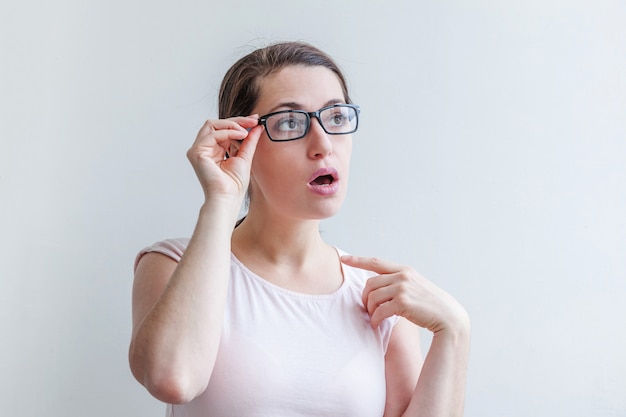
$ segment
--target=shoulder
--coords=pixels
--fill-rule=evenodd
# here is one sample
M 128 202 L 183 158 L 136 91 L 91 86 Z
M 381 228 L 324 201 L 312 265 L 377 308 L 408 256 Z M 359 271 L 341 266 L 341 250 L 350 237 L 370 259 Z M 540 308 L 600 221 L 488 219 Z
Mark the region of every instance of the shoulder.
M 362 293 L 368 280 L 378 275 L 376 272 L 342 263 L 342 269 L 344 277 L 348 287 L 351 287 L 351 292 L 356 292 L 355 296 L 358 298 L 358 302 L 362 304 Z M 400 317 L 394 315 L 383 320 L 377 329 L 382 339 L 381 338 L 385 352 L 386 351 L 394 328 Z M 351 255 L 351 254 L 339 249 L 337 249 L 339 256 L 347 255 Z
M 168 257 L 177 262 L 179 262 L 183 254 L 186 249 L 190 239 L 188 238 L 174 238 L 172 239 L 168 239 L 156 242 L 153 244 L 142 249 L 137 255 L 135 259 L 134 268 L 136 269 L 141 258 L 148 253 L 159 253 Z
M 342 271 L 344 275 L 344 279 L 360 284 L 364 286 L 366 281 L 370 278 L 377 275 L 375 272 L 351 266 L 341 262 Z M 337 252 L 340 257 L 346 255 L 352 255 L 338 248 L 335 248 Z

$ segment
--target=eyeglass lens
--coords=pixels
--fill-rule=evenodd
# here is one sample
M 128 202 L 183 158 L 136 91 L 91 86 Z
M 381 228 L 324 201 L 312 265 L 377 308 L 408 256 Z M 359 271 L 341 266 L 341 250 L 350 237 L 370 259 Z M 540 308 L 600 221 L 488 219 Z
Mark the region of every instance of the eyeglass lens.
M 276 141 L 287 140 L 291 140 L 303 137 L 307 134 L 310 124 L 310 117 L 308 113 L 303 111 L 289 110 L 276 113 L 267 117 L 265 124 L 269 135 L 271 139 Z M 355 132 L 357 125 L 357 110 L 353 107 L 345 105 L 338 105 L 322 109 L 319 113 L 319 121 L 323 129 L 329 134 L 345 134 Z

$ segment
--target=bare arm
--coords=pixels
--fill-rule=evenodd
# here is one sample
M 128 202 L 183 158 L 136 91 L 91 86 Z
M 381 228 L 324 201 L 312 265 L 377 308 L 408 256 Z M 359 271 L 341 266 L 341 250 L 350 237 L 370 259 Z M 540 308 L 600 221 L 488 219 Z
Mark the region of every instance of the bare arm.
M 160 254 L 146 254 L 140 261 L 136 271 L 133 292 L 133 330 L 129 353 L 130 366 L 134 376 L 158 399 L 170 403 L 182 403 L 190 401 L 205 390 L 212 372 L 220 339 L 229 275 L 231 235 L 249 177 L 249 168 L 260 131 L 260 127 L 247 132 L 246 128 L 256 125 L 256 118 L 235 118 L 227 120 L 208 121 L 202 129 L 188 155 L 205 192 L 205 202 L 201 209 L 194 233 L 179 264 Z M 244 139 L 238 155 L 225 160 L 224 156 L 231 140 Z
M 422 363 L 419 341 L 416 334 L 420 328 L 407 320 L 402 319 L 394 328 L 386 356 L 386 369 L 388 393 L 385 417 L 398 416 L 463 416 L 466 373 L 469 353 L 469 323 L 463 324 L 465 320 L 461 317 L 457 332 L 441 330 L 435 333 L 425 361 Z
M 223 208 L 208 212 L 206 205 L 201 212 L 196 229 L 183 258 L 178 265 L 172 260 L 160 254 L 146 254 L 140 261 L 136 272 L 133 293 L 133 334 L 129 354 L 131 369 L 137 380 L 145 386 L 152 395 L 165 402 L 174 403 L 188 402 L 204 391 L 209 379 L 219 343 L 228 279 L 230 236 L 232 225 L 228 220 L 230 214 Z
M 385 416 L 424 417 L 458 417 L 463 416 L 466 376 L 469 357 L 470 325 L 468 314 L 456 300 L 410 268 L 373 258 L 347 257 L 341 259 L 349 265 L 374 271 L 381 274 L 368 280 L 363 295 L 364 304 L 369 312 L 373 326 L 378 326 L 383 319 L 396 315 L 403 317 L 393 330 L 386 358 L 386 374 L 388 378 L 388 400 L 395 404 L 387 404 Z M 433 339 L 420 373 L 421 358 L 417 326 L 433 331 Z M 394 389 L 394 393 L 389 393 L 389 389 Z
M 462 416 L 464 407 L 466 376 L 469 356 L 469 318 L 461 318 L 456 328 L 444 329 L 438 331 L 433 334 L 433 339 L 421 372 L 419 380 L 409 406 L 403 416 L 407 417 L 412 416 Z
M 385 369 L 387 393 L 384 417 L 391 417 L 401 416 L 408 407 L 415 389 L 423 364 L 423 357 L 421 353 L 419 332 L 420 328 L 404 318 L 399 318 L 392 331 L 385 357 Z

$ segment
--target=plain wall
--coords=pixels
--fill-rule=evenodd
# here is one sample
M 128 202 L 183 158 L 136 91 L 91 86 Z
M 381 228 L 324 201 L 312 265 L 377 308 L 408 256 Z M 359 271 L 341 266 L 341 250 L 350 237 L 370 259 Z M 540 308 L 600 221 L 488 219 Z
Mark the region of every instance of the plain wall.
M 408 263 L 458 298 L 472 315 L 473 339 L 467 390 L 466 417 L 508 416 L 626 416 L 626 20 L 626 2 L 614 0 L 478 1 L 223 1 L 32 1 L 0 4 L 0 414 L 4 416 L 161 416 L 165 409 L 132 378 L 127 363 L 133 259 L 138 249 L 159 239 L 190 235 L 203 196 L 184 154 L 205 119 L 216 116 L 216 92 L 225 70 L 240 56 L 273 40 L 309 40 L 334 56 L 347 73 L 355 102 L 362 106 L 362 125 L 355 135 L 350 192 L 340 215 L 321 224 L 325 238 L 346 251 Z

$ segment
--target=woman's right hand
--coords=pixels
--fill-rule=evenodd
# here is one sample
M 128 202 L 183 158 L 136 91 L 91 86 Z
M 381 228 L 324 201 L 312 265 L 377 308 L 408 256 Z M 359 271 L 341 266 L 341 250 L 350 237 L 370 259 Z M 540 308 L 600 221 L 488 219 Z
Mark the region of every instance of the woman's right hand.
M 219 197 L 233 198 L 240 202 L 243 198 L 250 179 L 250 168 L 258 140 L 263 130 L 262 126 L 258 125 L 258 115 L 253 115 L 246 117 L 234 117 L 226 119 L 207 120 L 199 132 L 194 143 L 187 153 L 187 157 L 191 163 L 204 191 L 206 200 Z

